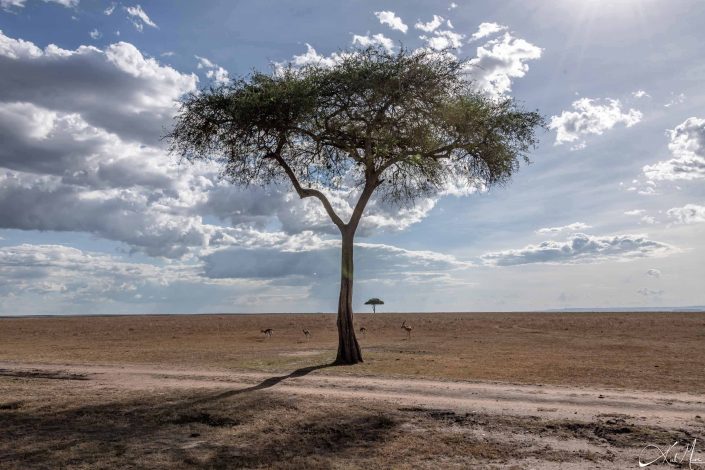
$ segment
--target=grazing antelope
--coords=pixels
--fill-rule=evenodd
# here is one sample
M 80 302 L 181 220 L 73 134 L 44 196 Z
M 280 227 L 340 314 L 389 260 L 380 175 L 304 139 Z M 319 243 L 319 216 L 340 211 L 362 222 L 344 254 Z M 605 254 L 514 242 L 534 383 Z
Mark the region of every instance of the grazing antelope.
M 273 332 L 273 329 L 269 328 L 265 329 L 261 329 L 261 333 L 262 333 L 266 336 L 271 337 Z
M 359 330 L 360 333 L 364 336 L 366 333 L 367 329 L 365 327 L 361 327 Z
M 406 321 L 404 321 L 401 327 L 402 329 L 406 330 L 408 337 L 409 339 L 413 328 L 409 325 L 406 324 Z
M 310 335 L 311 335 L 309 330 L 308 329 L 304 329 L 302 330 L 307 340 L 310 339 Z

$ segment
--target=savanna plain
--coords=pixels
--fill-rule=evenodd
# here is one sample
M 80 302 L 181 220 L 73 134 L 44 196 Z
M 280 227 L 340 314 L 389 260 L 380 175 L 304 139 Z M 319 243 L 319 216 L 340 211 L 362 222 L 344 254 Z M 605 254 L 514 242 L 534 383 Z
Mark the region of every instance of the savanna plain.
M 639 461 L 655 460 L 675 442 L 670 455 L 681 462 L 656 461 L 651 468 L 705 468 L 705 447 L 699 446 L 705 432 L 705 313 L 379 313 L 355 315 L 365 362 L 354 366 L 331 366 L 338 343 L 334 314 L 206 315 L 0 318 L 0 468 L 477 468 L 607 468 L 639 468 Z M 404 321 L 413 328 L 410 333 L 400 327 Z M 271 337 L 260 331 L 272 328 Z

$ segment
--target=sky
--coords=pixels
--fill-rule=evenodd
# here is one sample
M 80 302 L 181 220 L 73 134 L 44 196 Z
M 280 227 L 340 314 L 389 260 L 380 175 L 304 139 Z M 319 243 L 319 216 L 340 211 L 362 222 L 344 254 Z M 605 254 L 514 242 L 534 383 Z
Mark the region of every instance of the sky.
M 339 235 L 316 200 L 299 200 L 289 186 L 237 188 L 222 179 L 216 165 L 186 163 L 169 154 L 161 137 L 168 133 L 180 96 L 257 71 L 272 72 L 278 64 L 334 63 L 337 52 L 374 43 L 389 50 L 452 47 L 456 56 L 470 60 L 473 87 L 496 100 L 508 97 L 545 115 L 549 128 L 539 131 L 540 144 L 508 185 L 482 190 L 455 188 L 400 209 L 373 198 L 356 237 L 354 309 L 367 312 L 366 299 L 377 296 L 386 302 L 378 311 L 501 311 L 573 308 L 631 308 L 705 305 L 705 56 L 705 0 L 366 1 L 178 1 L 102 2 L 91 0 L 0 0 L 0 315 L 192 313 L 334 312 L 340 280 Z M 329 194 L 342 213 L 350 213 L 350 194 Z

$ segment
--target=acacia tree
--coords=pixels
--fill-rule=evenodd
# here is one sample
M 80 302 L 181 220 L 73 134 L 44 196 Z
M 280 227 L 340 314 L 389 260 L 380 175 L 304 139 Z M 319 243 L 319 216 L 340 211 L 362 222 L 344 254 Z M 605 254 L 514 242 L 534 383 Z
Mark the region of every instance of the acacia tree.
M 223 164 L 223 174 L 236 185 L 265 184 L 288 180 L 300 198 L 317 198 L 342 235 L 341 276 L 337 323 L 339 338 L 337 364 L 352 364 L 363 362 L 353 323 L 353 240 L 365 208 L 373 194 L 397 204 L 413 204 L 417 198 L 432 195 L 443 189 L 451 180 L 486 187 L 507 182 L 522 160 L 528 161 L 528 151 L 536 145 L 535 129 L 545 124 L 539 113 L 522 110 L 512 99 L 490 99 L 477 92 L 467 77 L 468 64 L 449 54 L 401 49 L 398 53 L 391 53 L 381 48 L 372 47 L 342 52 L 336 64 L 314 64 L 298 68 L 290 65 L 268 74 L 259 72 L 185 97 L 168 137 L 171 151 L 189 160 L 214 159 Z M 357 199 L 346 222 L 332 205 L 325 191 L 338 188 L 343 180 L 351 182 Z
M 376 313 L 376 306 L 379 305 L 383 305 L 384 303 L 381 299 L 377 298 L 372 298 L 365 302 L 365 305 L 371 305 L 373 309 L 373 313 Z

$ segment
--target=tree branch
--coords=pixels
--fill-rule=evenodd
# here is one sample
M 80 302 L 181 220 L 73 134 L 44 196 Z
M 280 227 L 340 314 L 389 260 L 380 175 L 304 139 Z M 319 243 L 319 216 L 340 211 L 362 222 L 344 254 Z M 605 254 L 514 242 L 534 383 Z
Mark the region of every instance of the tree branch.
M 348 228 L 354 233 L 357 227 L 367 204 L 374 191 L 383 181 L 374 176 L 368 179 L 367 179 L 361 195 L 356 204 L 349 222 L 348 223 Z
M 301 199 L 309 197 L 315 197 L 320 200 L 329 216 L 335 225 L 342 231 L 347 227 L 335 212 L 327 197 L 321 191 L 310 188 L 303 188 L 299 182 L 294 172 L 281 155 L 281 148 L 284 144 L 279 144 L 277 151 L 266 156 L 263 158 L 271 158 L 277 161 L 278 163 L 284 170 L 291 181 L 297 193 Z

